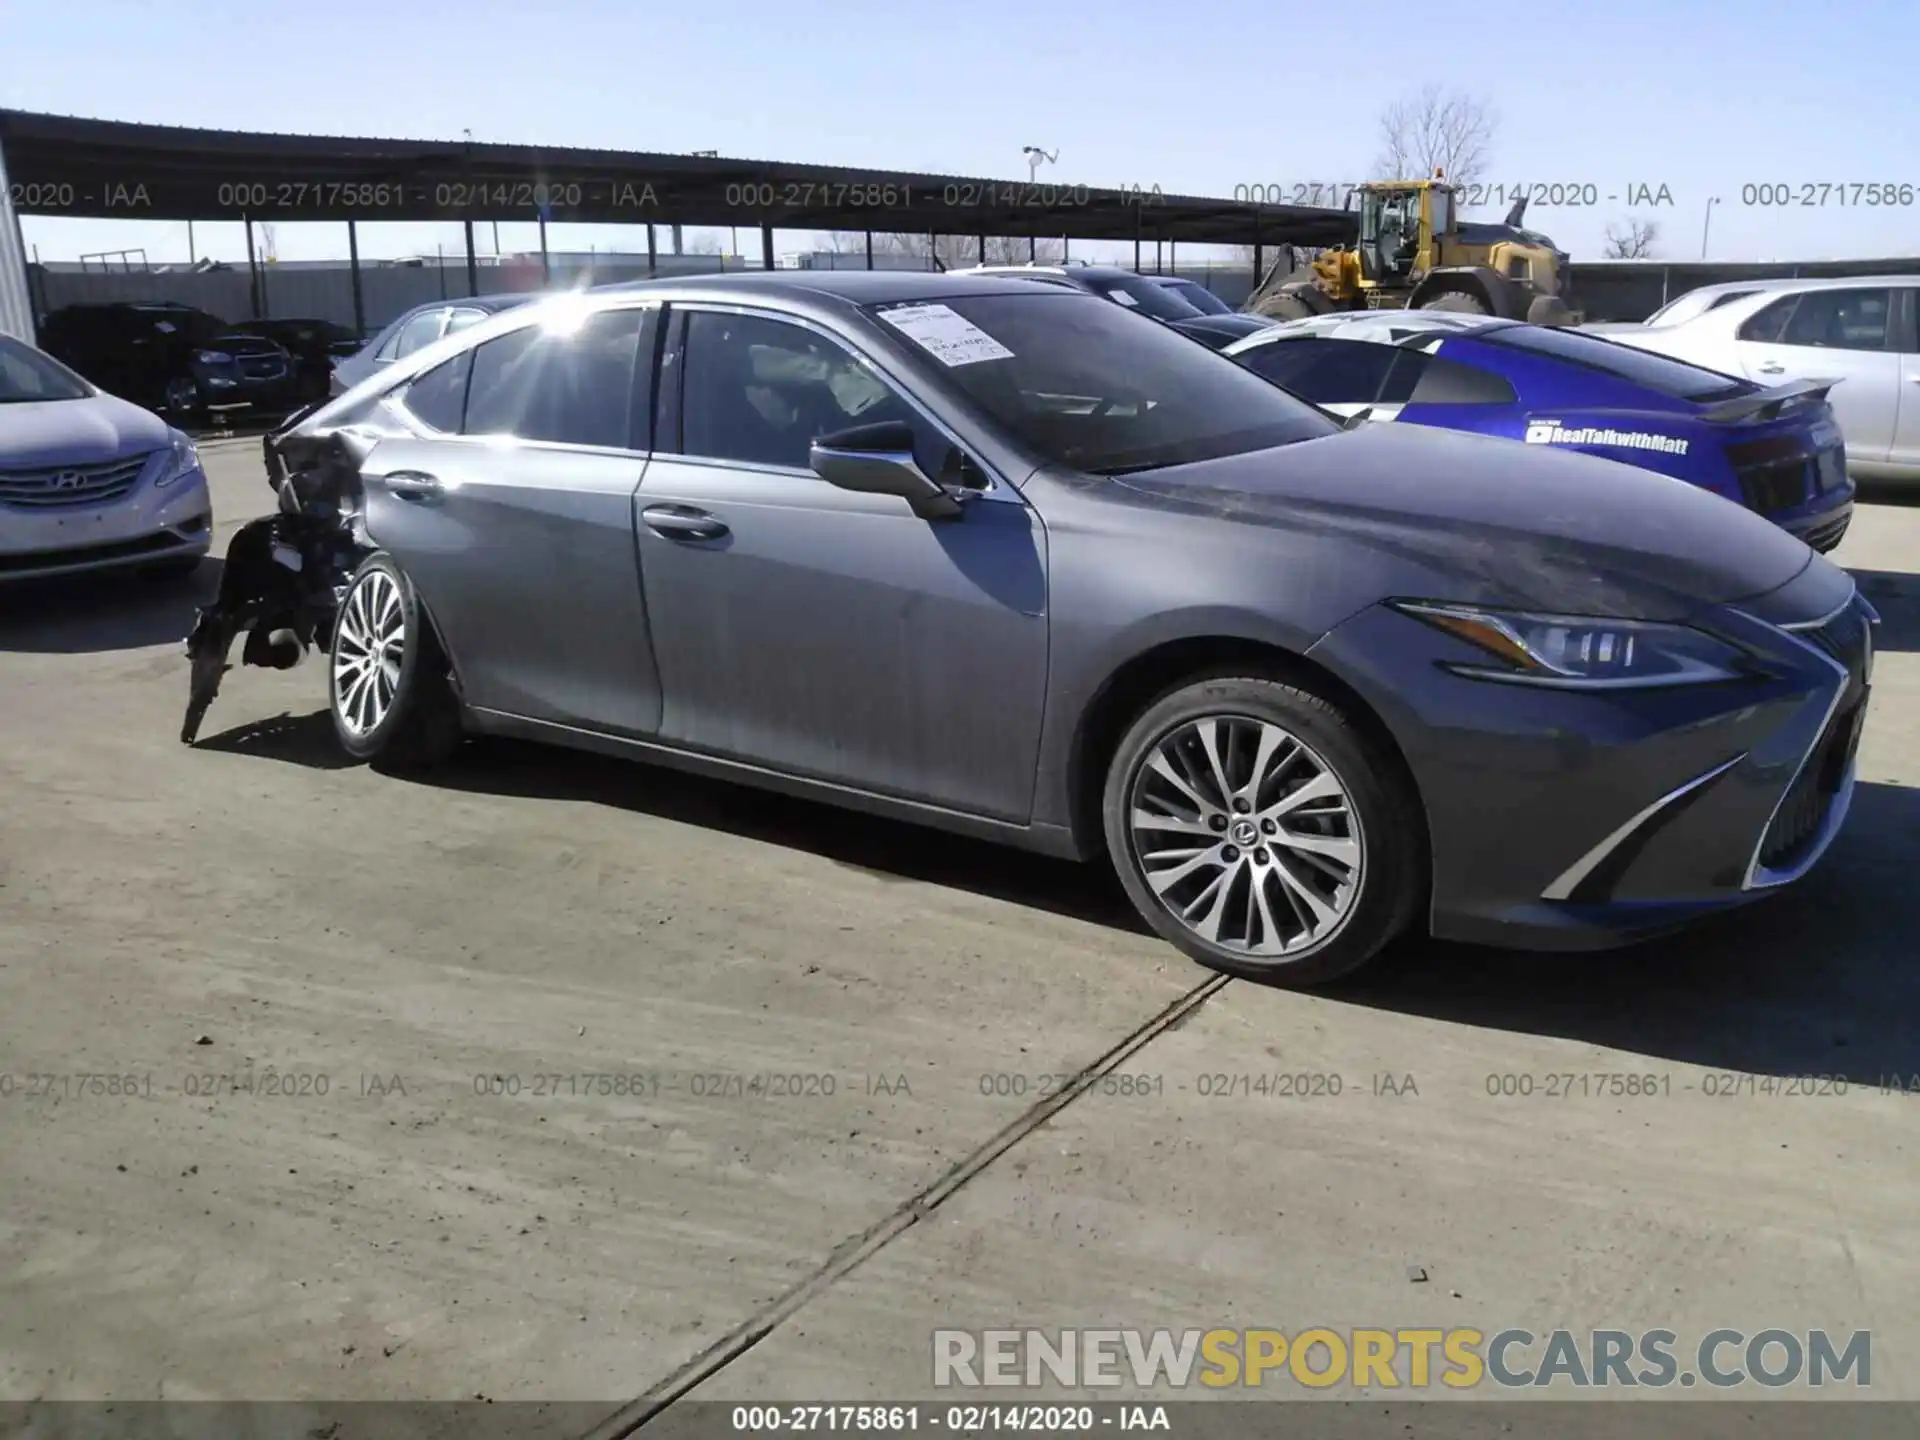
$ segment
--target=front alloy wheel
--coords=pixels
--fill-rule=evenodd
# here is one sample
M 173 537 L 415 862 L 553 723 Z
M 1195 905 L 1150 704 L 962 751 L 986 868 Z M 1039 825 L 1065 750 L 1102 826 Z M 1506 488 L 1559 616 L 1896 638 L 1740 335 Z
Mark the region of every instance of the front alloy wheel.
M 1362 879 L 1366 843 L 1350 796 L 1338 777 L 1315 751 L 1286 728 L 1251 716 L 1226 714 L 1185 722 L 1157 743 L 1134 779 L 1128 823 L 1135 852 L 1148 886 L 1173 915 L 1208 944 L 1247 958 L 1283 957 L 1325 943 L 1347 922 Z
M 1205 966 L 1297 986 L 1329 981 L 1359 968 L 1408 927 L 1425 895 L 1425 828 L 1417 793 L 1400 757 L 1324 694 L 1275 676 L 1224 673 L 1197 677 L 1163 695 L 1135 718 L 1113 753 L 1104 784 L 1102 815 L 1109 854 L 1135 907 L 1156 932 Z

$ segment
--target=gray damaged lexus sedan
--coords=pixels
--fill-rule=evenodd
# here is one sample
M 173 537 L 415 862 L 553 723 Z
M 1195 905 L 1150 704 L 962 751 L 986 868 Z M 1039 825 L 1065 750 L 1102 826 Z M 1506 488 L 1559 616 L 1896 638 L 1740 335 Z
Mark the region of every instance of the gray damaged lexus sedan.
M 325 648 L 334 728 L 350 755 L 397 766 L 444 760 L 465 732 L 493 732 L 600 750 L 1079 858 L 1107 857 L 1151 926 L 1206 966 L 1304 984 L 1349 973 L 1406 929 L 1507 946 L 1605 948 L 1777 891 L 1815 864 L 1846 816 L 1870 675 L 1872 614 L 1845 573 L 1740 506 L 1649 471 L 1467 435 L 1341 424 L 1221 357 L 1102 299 L 1012 279 L 809 271 L 589 291 L 494 317 L 411 358 L 266 440 L 282 511 L 236 539 L 221 597 L 195 633 L 195 701 L 203 710 L 235 633 L 273 629 L 259 663 L 289 663 L 299 643 Z

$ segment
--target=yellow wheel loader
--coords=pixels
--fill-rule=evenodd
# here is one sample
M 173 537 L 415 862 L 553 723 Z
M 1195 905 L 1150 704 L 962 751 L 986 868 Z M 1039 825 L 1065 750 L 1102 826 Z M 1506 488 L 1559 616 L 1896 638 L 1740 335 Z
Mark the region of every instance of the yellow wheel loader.
M 1340 311 L 1410 308 L 1485 314 L 1543 325 L 1576 325 L 1583 318 L 1565 299 L 1569 258 L 1546 236 L 1522 226 L 1527 199 L 1517 201 L 1501 224 L 1461 221 L 1456 214 L 1456 190 L 1437 174 L 1432 180 L 1379 182 L 1359 186 L 1348 197 L 1349 208 L 1358 203 L 1358 237 L 1354 244 L 1321 251 L 1305 275 L 1294 275 L 1290 255 L 1283 252 L 1244 307 L 1250 312 L 1284 320 Z

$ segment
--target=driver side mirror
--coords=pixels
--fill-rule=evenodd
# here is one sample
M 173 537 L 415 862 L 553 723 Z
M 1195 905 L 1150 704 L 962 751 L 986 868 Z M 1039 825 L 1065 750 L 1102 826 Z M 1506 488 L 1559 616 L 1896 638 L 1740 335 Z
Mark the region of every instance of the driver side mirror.
M 816 438 L 809 447 L 809 466 L 825 481 L 847 491 L 897 496 L 906 500 L 913 514 L 925 520 L 951 519 L 962 513 L 962 502 L 942 484 L 925 474 L 915 459 L 913 429 L 903 421 L 890 421 L 856 427 Z

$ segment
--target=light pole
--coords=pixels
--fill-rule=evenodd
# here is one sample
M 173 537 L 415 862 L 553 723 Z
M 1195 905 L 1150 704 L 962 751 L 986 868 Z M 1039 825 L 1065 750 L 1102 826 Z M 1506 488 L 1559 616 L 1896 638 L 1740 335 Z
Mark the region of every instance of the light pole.
M 1708 237 L 1710 230 L 1712 208 L 1721 201 L 1719 196 L 1709 198 L 1706 204 L 1702 243 L 1701 257 L 1704 261 L 1707 255 Z
M 1037 170 L 1042 163 L 1053 163 L 1057 161 L 1059 151 L 1049 152 L 1038 146 L 1029 145 L 1021 147 L 1028 160 L 1031 183 L 1037 176 Z

